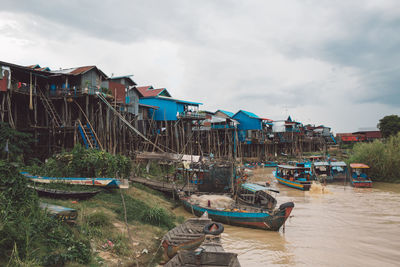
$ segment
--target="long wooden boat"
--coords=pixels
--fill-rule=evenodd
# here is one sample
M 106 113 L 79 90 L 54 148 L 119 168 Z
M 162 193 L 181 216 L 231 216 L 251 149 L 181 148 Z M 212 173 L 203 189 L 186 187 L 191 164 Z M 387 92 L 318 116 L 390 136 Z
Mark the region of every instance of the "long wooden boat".
M 73 224 L 76 223 L 77 218 L 78 214 L 77 210 L 65 207 L 41 202 L 40 204 L 39 204 L 41 208 L 47 211 L 50 215 L 51 216 L 61 221 L 65 221 L 65 222 Z
M 205 238 L 204 227 L 212 222 L 212 220 L 208 218 L 207 213 L 205 213 L 199 218 L 191 218 L 187 220 L 182 224 L 178 226 L 167 232 L 164 236 L 161 243 L 164 250 L 163 256 L 165 261 L 167 261 L 175 256 L 178 251 L 183 250 L 188 250 L 196 248 L 203 242 Z
M 54 189 L 43 188 L 29 185 L 27 186 L 35 190 L 38 194 L 40 196 L 55 198 L 64 198 L 83 199 L 87 199 L 92 197 L 101 192 L 101 190 L 91 191 L 70 191 Z
M 281 205 L 278 209 L 270 210 L 263 210 L 265 209 L 236 204 L 230 209 L 216 209 L 209 207 L 201 206 L 193 202 L 190 197 L 185 195 L 183 192 L 179 192 L 178 195 L 185 209 L 189 212 L 197 216 L 201 216 L 205 212 L 207 212 L 209 217 L 214 221 L 237 226 L 261 229 L 273 231 L 279 231 L 280 228 L 285 222 L 289 216 L 294 206 L 294 202 L 288 202 Z
M 368 165 L 360 163 L 351 163 L 350 165 L 351 171 L 350 182 L 352 186 L 359 188 L 371 188 L 372 186 L 372 182 L 370 178 L 367 175 L 366 171 L 370 168 Z
M 348 175 L 348 170 L 347 165 L 345 162 L 341 161 L 337 161 L 333 162 L 330 162 L 331 170 L 331 174 L 334 181 L 342 181 L 347 179 Z
M 206 235 L 204 242 L 195 250 L 182 250 L 177 253 L 168 263 L 163 266 L 168 267 L 172 267 L 185 266 L 189 267 L 200 266 L 217 267 L 215 266 L 237 267 L 241 266 L 237 257 L 236 253 L 225 252 L 222 246 L 221 241 L 221 235 Z
M 331 174 L 331 167 L 330 162 L 324 161 L 313 162 L 313 172 L 317 180 L 322 183 L 331 182 L 333 181 L 333 177 Z
M 288 165 L 278 165 L 278 166 L 274 172 L 274 174 L 279 183 L 280 183 L 289 187 L 301 190 L 308 191 L 310 188 L 312 183 L 310 180 L 310 176 L 307 172 L 308 168 L 303 167 L 299 167 Z
M 119 179 L 113 178 L 96 178 L 74 177 L 51 177 L 32 175 L 26 172 L 22 172 L 20 173 L 29 179 L 34 182 L 45 183 L 57 183 L 75 184 L 79 185 L 98 186 L 112 188 L 117 188 L 121 185 L 121 181 Z

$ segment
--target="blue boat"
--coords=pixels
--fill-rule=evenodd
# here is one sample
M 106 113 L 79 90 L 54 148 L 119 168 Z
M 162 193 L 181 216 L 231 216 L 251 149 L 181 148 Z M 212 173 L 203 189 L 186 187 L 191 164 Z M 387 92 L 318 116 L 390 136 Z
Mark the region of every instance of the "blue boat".
M 77 210 L 57 205 L 50 204 L 41 202 L 39 205 L 41 209 L 46 210 L 49 214 L 51 216 L 61 221 L 64 221 L 71 224 L 75 223 L 78 216 L 78 214 Z
M 371 168 L 368 165 L 360 163 L 351 163 L 350 166 L 351 170 L 351 174 L 350 181 L 352 185 L 353 186 L 359 188 L 371 188 L 372 186 L 372 182 L 370 178 L 368 177 L 367 173 L 367 169 Z
M 32 175 L 26 172 L 22 172 L 20 173 L 29 179 L 34 182 L 45 183 L 60 183 L 80 185 L 97 186 L 105 187 L 110 188 L 116 188 L 120 187 L 121 183 L 122 182 L 118 179 L 114 178 L 96 178 L 74 177 L 51 177 Z
M 305 191 L 308 191 L 310 188 L 312 183 L 310 180 L 310 175 L 305 172 L 309 169 L 303 167 L 299 167 L 288 165 L 278 165 L 274 174 L 279 183 L 280 183 L 289 187 Z
M 348 170 L 347 165 L 345 162 L 341 161 L 338 161 L 334 162 L 330 162 L 331 170 L 331 175 L 334 181 L 337 180 L 345 180 L 348 176 Z
M 294 202 L 288 202 L 281 205 L 278 209 L 270 210 L 266 210 L 259 208 L 241 205 L 237 205 L 230 209 L 214 209 L 209 207 L 205 207 L 192 203 L 190 197 L 186 196 L 184 192 L 179 192 L 178 195 L 185 209 L 189 212 L 199 217 L 205 212 L 207 212 L 209 217 L 210 218 L 215 221 L 236 226 L 263 229 L 263 230 L 278 231 L 288 218 L 294 206 Z

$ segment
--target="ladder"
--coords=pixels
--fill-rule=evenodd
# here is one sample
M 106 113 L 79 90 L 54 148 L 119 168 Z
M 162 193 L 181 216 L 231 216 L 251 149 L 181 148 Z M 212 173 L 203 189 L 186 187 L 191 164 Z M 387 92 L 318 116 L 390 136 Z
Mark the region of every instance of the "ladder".
M 41 100 L 47 112 L 50 116 L 53 122 L 56 127 L 61 127 L 62 125 L 62 121 L 55 108 L 51 100 L 44 94 L 40 88 L 36 91 L 39 93 L 39 97 Z
M 81 135 L 86 148 L 94 148 L 99 149 L 99 146 L 95 136 L 94 133 L 93 129 L 91 128 L 89 123 L 85 124 L 87 125 L 85 127 L 79 119 L 77 120 L 78 124 L 78 128 Z

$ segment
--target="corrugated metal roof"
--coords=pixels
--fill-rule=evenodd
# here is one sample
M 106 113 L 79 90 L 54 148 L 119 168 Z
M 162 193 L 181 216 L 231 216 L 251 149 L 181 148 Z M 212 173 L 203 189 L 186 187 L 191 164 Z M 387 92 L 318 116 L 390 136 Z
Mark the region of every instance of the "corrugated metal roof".
M 218 112 L 219 111 L 230 117 L 231 117 L 235 114 L 233 112 L 222 110 L 220 109 L 215 112 Z
M 344 162 L 342 161 L 338 161 L 340 162 L 332 162 L 330 163 L 332 167 L 333 166 L 344 167 L 348 165 Z
M 141 87 L 136 87 L 138 90 L 143 96 L 144 97 L 150 97 L 157 96 L 166 88 L 159 89 L 155 89 L 151 86 L 139 86 Z
M 268 190 L 268 188 L 257 184 L 248 183 L 244 183 L 243 185 L 242 183 L 242 188 L 246 189 L 252 192 L 263 191 Z
M 254 113 L 243 110 L 239 110 L 239 111 L 235 113 L 232 117 L 236 116 L 237 114 L 241 112 L 245 114 L 251 118 L 259 119 L 261 120 L 263 119 L 259 117 L 255 114 Z
M 85 73 L 93 69 L 96 69 L 100 74 L 106 78 L 108 78 L 106 74 L 105 74 L 99 69 L 95 66 L 81 66 L 83 67 L 67 68 L 69 69 L 54 70 L 50 72 L 54 73 L 63 74 L 80 75 Z

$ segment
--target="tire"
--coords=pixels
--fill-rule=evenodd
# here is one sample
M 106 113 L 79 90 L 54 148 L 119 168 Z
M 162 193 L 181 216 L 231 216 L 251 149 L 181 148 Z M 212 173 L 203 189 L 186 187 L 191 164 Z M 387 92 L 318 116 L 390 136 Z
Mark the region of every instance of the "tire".
M 221 223 L 213 222 L 214 223 L 210 223 L 204 226 L 203 231 L 206 234 L 214 235 L 218 235 L 222 233 L 224 231 L 224 227 Z M 219 228 L 218 229 L 214 231 L 210 231 L 210 228 L 214 225 L 215 225 Z

